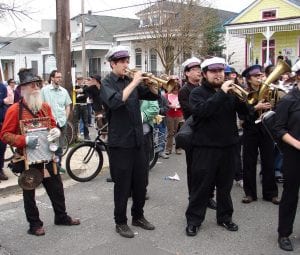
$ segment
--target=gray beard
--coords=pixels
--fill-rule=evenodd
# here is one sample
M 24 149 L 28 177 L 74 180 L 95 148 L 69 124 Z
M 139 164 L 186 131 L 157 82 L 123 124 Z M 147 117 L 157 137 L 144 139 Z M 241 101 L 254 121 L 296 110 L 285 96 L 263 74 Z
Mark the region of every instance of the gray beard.
M 36 94 L 26 95 L 24 95 L 24 98 L 26 103 L 28 107 L 34 114 L 38 112 L 42 107 L 42 102 L 43 104 L 42 98 L 40 93 Z

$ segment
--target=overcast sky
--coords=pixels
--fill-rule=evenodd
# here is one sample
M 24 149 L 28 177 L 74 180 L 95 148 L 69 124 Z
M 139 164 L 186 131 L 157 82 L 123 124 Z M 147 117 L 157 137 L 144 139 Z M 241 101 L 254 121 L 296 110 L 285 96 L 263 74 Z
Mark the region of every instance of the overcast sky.
M 2 19 L 0 23 L 0 36 L 5 36 L 10 32 L 16 30 L 21 30 L 24 28 L 28 31 L 36 31 L 41 29 L 40 20 L 43 19 L 55 19 L 55 6 L 56 0 L 0 0 L 0 2 L 9 3 L 15 1 L 16 5 L 20 5 L 24 8 L 35 13 L 31 14 L 32 20 L 24 17 L 21 22 L 8 16 L 4 20 Z M 102 15 L 116 16 L 132 18 L 136 18 L 135 13 L 148 6 L 149 0 L 85 0 L 85 12 L 92 9 L 92 12 L 97 12 L 97 14 Z M 212 7 L 235 12 L 239 12 L 255 0 L 207 0 L 212 3 Z M 70 4 L 70 12 L 71 18 L 81 12 L 81 0 L 69 0 Z M 102 12 L 98 12 L 111 9 L 128 6 L 138 5 L 145 3 L 145 6 L 139 6 L 118 10 Z

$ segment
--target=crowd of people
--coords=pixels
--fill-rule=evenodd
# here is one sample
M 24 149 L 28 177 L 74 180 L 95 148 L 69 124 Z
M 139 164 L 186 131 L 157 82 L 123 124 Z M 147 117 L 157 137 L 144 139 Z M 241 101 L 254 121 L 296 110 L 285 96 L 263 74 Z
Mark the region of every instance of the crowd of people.
M 231 191 L 234 180 L 243 188 L 245 195 L 241 202 L 247 204 L 257 201 L 257 161 L 260 156 L 260 177 L 263 199 L 279 206 L 278 242 L 281 249 L 288 251 L 294 250 L 289 237 L 292 232 L 297 206 L 300 181 L 297 165 L 300 146 L 299 118 L 300 60 L 293 66 L 291 72 L 280 73 L 274 76 L 274 66 L 270 65 L 265 68 L 257 64 L 248 67 L 240 75 L 236 70 L 225 63 L 225 59 L 217 57 L 202 59 L 192 57 L 182 63 L 183 73 L 183 80 L 175 76 L 170 76 L 173 82 L 171 87 L 167 87 L 136 70 L 128 76 L 130 53 L 126 47 L 118 46 L 109 50 L 106 56 L 112 71 L 102 79 L 98 74 L 86 78 L 78 76 L 76 80 L 73 115 L 76 136 L 83 131 L 84 139 L 90 139 L 89 130 L 93 112 L 99 128 L 108 122 L 108 152 L 111 178 L 114 183 L 114 216 L 116 232 L 124 237 L 133 238 L 134 234 L 128 225 L 127 210 L 128 197 L 132 196 L 132 205 L 131 209 L 132 225 L 148 230 L 154 230 L 155 226 L 144 217 L 144 208 L 149 182 L 149 163 L 153 139 L 153 130 L 157 129 L 161 134 L 159 144 L 161 159 L 168 159 L 173 152 L 178 155 L 182 153 L 182 149 L 174 143 L 174 138 L 182 123 L 192 117 L 192 142 L 189 148 L 185 148 L 188 200 L 186 212 L 186 236 L 196 236 L 204 220 L 207 207 L 216 210 L 216 223 L 229 231 L 238 231 L 238 226 L 233 220 L 234 209 L 231 197 Z M 6 144 L 14 146 L 22 153 L 22 149 L 27 148 L 36 149 L 39 139 L 29 133 L 21 132 L 18 121 L 22 119 L 37 119 L 41 117 L 48 117 L 51 123 L 48 141 L 58 140 L 58 148 L 52 162 L 34 164 L 30 166 L 41 170 L 47 169 L 49 177 L 43 179 L 43 184 L 52 202 L 55 215 L 55 225 L 80 225 L 79 219 L 71 218 L 66 212 L 63 186 L 59 173 L 55 171 L 54 163 L 61 169 L 61 149 L 63 141 L 59 138 L 65 130 L 72 102 L 71 98 L 62 84 L 62 73 L 56 69 L 49 76 L 49 85 L 42 86 L 41 79 L 29 69 L 22 69 L 19 73 L 20 83 L 17 90 L 13 79 L 8 80 L 7 87 L 1 84 L 0 88 L 1 104 L 0 119 L 1 123 L 0 144 L 0 180 L 7 180 L 3 167 Z M 30 226 L 28 233 L 38 236 L 45 234 L 35 201 L 35 194 L 34 190 L 23 190 L 25 214 Z M 274 128 L 271 130 L 282 145 L 280 150 L 275 146 L 274 137 L 270 136 L 270 131 L 263 125 L 262 118 L 270 109 L 276 111 Z M 263 84 L 271 74 L 272 80 L 267 86 L 268 93 L 261 95 Z M 277 183 L 284 183 L 282 197 L 279 196 Z

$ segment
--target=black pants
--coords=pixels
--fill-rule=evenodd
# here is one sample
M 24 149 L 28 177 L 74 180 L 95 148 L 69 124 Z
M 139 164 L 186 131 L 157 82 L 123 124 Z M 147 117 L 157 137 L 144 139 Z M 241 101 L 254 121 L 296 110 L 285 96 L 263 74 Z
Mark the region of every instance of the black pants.
M 61 178 L 59 174 L 55 175 L 53 173 L 52 163 L 49 163 L 47 167 L 49 173 L 51 177 L 44 178 L 42 182 L 51 201 L 55 215 L 55 220 L 63 221 L 67 219 L 67 215 L 66 211 L 63 184 Z M 39 227 L 43 226 L 43 222 L 40 219 L 39 215 L 39 211 L 36 204 L 35 197 L 35 190 L 23 190 L 24 206 L 26 217 L 31 229 L 33 230 Z M 40 164 L 35 166 L 42 170 L 43 166 Z
M 147 169 L 144 149 L 142 145 L 141 147 L 131 148 L 119 148 L 109 147 L 109 159 L 111 176 L 114 183 L 114 218 L 116 224 L 123 224 L 127 223 L 127 216 L 126 216 L 128 197 L 131 190 L 132 192 L 132 200 L 133 202 L 131 210 L 131 214 L 134 219 L 137 219 L 143 216 L 143 209 L 145 202 L 146 187 L 147 177 Z
M 256 178 L 257 173 L 256 171 L 257 165 L 258 149 L 259 149 L 261 160 L 262 184 L 262 194 L 264 199 L 270 200 L 274 197 L 278 196 L 278 190 L 275 179 L 274 164 L 274 144 L 269 135 L 265 131 L 261 126 L 258 132 L 244 130 L 243 145 L 243 177 L 244 191 L 246 196 L 250 196 L 254 199 L 257 199 L 257 195 Z
M 5 153 L 7 145 L 1 141 L 0 142 L 0 172 L 4 171 L 3 170 L 4 165 Z
M 291 235 L 293 231 L 293 225 L 296 213 L 298 201 L 298 196 L 300 184 L 300 173 L 299 169 L 300 161 L 300 151 L 295 149 L 289 146 L 283 150 L 283 174 L 284 178 L 283 191 L 279 208 L 279 223 L 278 230 L 279 236 L 283 237 L 287 237 Z
M 187 181 L 188 191 L 189 197 L 191 193 L 192 179 L 191 173 L 192 161 L 193 153 L 192 148 L 191 149 L 185 150 L 186 161 L 187 169 Z M 214 196 L 214 194 L 215 184 L 213 184 L 211 188 L 211 192 L 209 196 L 211 198 L 215 197 Z
M 242 160 L 241 156 L 242 140 L 242 136 L 239 136 L 239 143 L 235 146 L 237 146 L 236 149 L 237 150 L 236 153 L 236 170 L 234 179 L 237 181 L 242 180 L 243 178 L 243 173 Z
M 82 119 L 84 127 L 84 138 L 88 138 L 89 134 L 88 125 L 88 110 L 87 105 L 84 105 L 76 104 L 74 108 L 73 118 L 74 128 L 74 133 L 77 138 L 78 132 L 78 127 L 80 120 L 81 119 Z
M 191 194 L 190 195 L 189 204 L 186 213 L 187 223 L 193 225 L 200 226 L 204 219 L 212 185 L 215 183 L 216 187 L 217 213 L 216 218 L 219 223 L 231 220 L 233 212 L 233 207 L 230 192 L 231 192 L 235 170 L 234 163 L 235 165 L 235 158 L 234 154 L 236 150 L 236 146 L 232 146 L 225 148 L 193 148 L 193 158 L 191 170 L 192 178 Z

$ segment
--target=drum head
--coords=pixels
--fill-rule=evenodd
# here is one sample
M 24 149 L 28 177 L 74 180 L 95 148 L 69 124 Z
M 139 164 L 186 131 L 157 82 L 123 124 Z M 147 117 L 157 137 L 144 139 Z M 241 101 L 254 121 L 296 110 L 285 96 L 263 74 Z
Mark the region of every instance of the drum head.
M 21 188 L 25 190 L 32 190 L 39 186 L 43 180 L 43 175 L 41 170 L 35 168 L 31 168 L 28 170 L 26 170 L 22 172 L 18 179 L 18 183 Z

